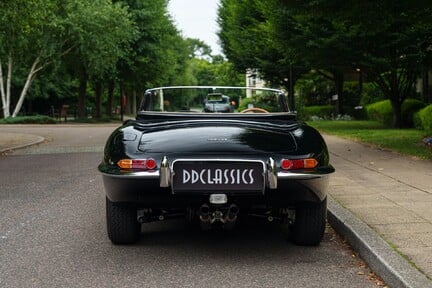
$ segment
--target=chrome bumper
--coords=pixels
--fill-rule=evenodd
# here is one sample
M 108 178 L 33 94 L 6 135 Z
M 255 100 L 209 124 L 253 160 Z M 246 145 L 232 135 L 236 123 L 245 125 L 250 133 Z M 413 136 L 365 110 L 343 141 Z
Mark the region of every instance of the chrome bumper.
M 323 178 L 327 177 L 329 173 L 322 174 L 300 173 L 284 171 L 280 172 L 275 161 L 270 157 L 266 164 L 266 168 L 264 172 L 265 177 L 265 181 L 267 188 L 272 189 L 277 189 L 278 185 L 278 180 L 307 180 Z M 166 156 L 162 159 L 159 171 L 147 171 L 133 172 L 118 174 L 103 173 L 104 175 L 112 178 L 133 179 L 159 179 L 160 187 L 167 188 L 171 186 L 172 178 L 172 168 Z

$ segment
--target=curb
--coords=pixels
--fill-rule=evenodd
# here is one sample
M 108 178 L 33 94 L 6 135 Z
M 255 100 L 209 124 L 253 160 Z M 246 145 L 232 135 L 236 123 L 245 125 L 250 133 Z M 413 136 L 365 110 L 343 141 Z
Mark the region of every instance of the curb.
M 45 141 L 45 138 L 43 137 L 34 135 L 35 139 L 35 140 L 32 141 L 27 143 L 14 146 L 2 149 L 0 149 L 0 154 L 14 150 L 28 147 L 30 146 L 39 144 Z
M 328 194 L 328 221 L 333 228 L 341 235 L 345 237 L 354 250 L 358 252 L 361 257 L 365 260 L 373 271 L 380 276 L 385 283 L 391 287 L 422 288 L 428 288 L 432 287 L 432 281 L 419 271 L 412 266 L 383 240 L 376 232 L 346 209 L 339 204 Z

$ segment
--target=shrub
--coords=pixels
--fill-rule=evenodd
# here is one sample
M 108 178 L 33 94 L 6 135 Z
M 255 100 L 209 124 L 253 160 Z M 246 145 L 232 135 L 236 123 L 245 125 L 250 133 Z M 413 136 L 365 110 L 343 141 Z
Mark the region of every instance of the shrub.
M 252 98 L 242 98 L 239 104 L 238 109 L 240 111 L 247 109 L 249 104 L 253 104 L 255 105 L 254 99 Z
M 359 105 L 361 96 L 359 93 L 359 85 L 358 81 L 345 81 L 344 84 L 343 88 L 344 104 L 345 105 L 349 107 L 349 111 L 353 109 L 350 107 L 355 107 Z M 348 112 L 347 107 L 343 109 Z
M 421 109 L 420 111 L 416 112 L 413 117 L 414 125 L 415 128 L 421 130 L 423 130 L 424 129 L 422 124 L 420 116 L 420 113 Z
M 279 112 L 279 105 L 275 96 L 273 95 L 255 95 L 255 96 L 248 98 L 243 98 L 240 103 L 238 109 L 240 111 L 247 109 L 249 104 L 253 104 L 255 106 L 253 107 L 258 107 L 266 110 L 270 112 Z
M 40 115 L 36 115 L 34 116 L 27 116 L 9 117 L 4 119 L 0 119 L 0 124 L 55 124 L 57 123 L 55 119 L 48 116 Z
M 375 84 L 371 83 L 363 83 L 362 88 L 362 93 L 360 101 L 360 105 L 365 106 L 385 99 L 385 97 L 382 92 Z
M 366 106 L 366 111 L 369 119 L 374 120 L 375 120 L 386 125 L 387 126 L 391 126 L 392 124 L 393 114 L 391 104 L 389 100 L 383 100 Z
M 429 132 L 432 132 L 432 104 L 430 104 L 418 112 L 417 115 L 419 119 L 421 126 L 423 129 Z
M 369 119 L 375 120 L 380 122 L 387 126 L 391 127 L 393 123 L 393 112 L 390 100 L 384 100 L 366 106 L 366 111 Z M 403 103 L 401 108 L 402 118 L 404 126 L 409 127 L 414 127 L 414 114 L 421 109 L 424 105 L 421 101 L 414 99 L 406 99 Z
M 402 116 L 404 125 L 408 127 L 414 127 L 415 124 L 414 115 L 423 108 L 425 107 L 425 105 L 422 101 L 414 99 L 406 99 L 402 105 Z
M 312 117 L 320 119 L 331 119 L 333 111 L 333 107 L 330 105 L 326 105 L 322 106 L 308 106 L 302 107 L 302 108 L 299 112 L 299 118 L 306 121 L 312 119 Z

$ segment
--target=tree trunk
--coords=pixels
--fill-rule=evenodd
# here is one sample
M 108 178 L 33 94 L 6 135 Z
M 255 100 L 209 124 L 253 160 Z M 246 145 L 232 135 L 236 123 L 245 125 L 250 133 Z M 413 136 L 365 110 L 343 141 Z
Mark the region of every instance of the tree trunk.
M 137 91 L 135 90 L 133 90 L 132 105 L 132 113 L 135 114 L 136 114 L 137 110 Z
M 106 112 L 109 117 L 113 116 L 112 115 L 112 110 L 114 91 L 114 81 L 112 80 L 110 80 L 108 84 L 108 95 L 107 99 Z
M 402 102 L 396 99 L 392 99 L 391 101 L 393 113 L 393 127 L 395 128 L 399 128 L 399 129 L 403 127 L 403 123 L 401 110 Z
M 22 105 L 33 80 L 36 75 L 37 71 L 41 70 L 36 67 L 39 63 L 39 57 L 37 57 L 34 62 L 29 73 L 24 86 L 22 90 L 18 101 L 13 112 L 12 117 L 16 117 L 22 107 Z
M 6 96 L 3 77 L 2 64 L 1 59 L 0 61 L 0 92 L 2 103 L 3 117 L 6 118 L 10 115 L 8 115 L 9 113 L 8 108 L 6 104 Z
M 8 60 L 8 65 L 6 83 L 6 88 L 5 90 L 1 61 L 0 64 L 0 90 L 3 108 L 3 117 L 6 118 L 10 117 L 10 100 L 12 69 L 12 57 L 13 56 L 9 55 Z
M 131 100 L 130 93 L 126 93 L 125 95 L 126 97 L 126 101 L 124 109 L 124 113 L 127 114 L 131 114 Z
M 78 115 L 77 115 L 79 119 L 82 119 L 86 117 L 86 106 L 85 108 L 86 102 L 86 91 L 88 79 L 88 76 L 84 68 L 81 74 L 79 87 L 78 104 Z
M 96 101 L 96 105 L 95 118 L 101 118 L 102 114 L 102 85 L 101 81 L 97 81 L 96 84 L 95 91 Z
M 402 128 L 403 123 L 402 118 L 401 108 L 403 100 L 404 95 L 401 95 L 401 91 L 399 89 L 398 73 L 396 68 L 391 70 L 389 82 L 390 86 L 390 94 L 391 92 L 390 99 L 391 103 L 393 112 L 393 127 L 396 128 Z

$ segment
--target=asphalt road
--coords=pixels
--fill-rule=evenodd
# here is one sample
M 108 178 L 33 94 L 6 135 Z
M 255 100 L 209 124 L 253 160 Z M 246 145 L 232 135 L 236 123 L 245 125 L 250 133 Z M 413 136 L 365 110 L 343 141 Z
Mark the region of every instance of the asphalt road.
M 181 220 L 175 220 L 144 225 L 139 243 L 128 246 L 115 246 L 107 239 L 105 225 L 105 198 L 101 178 L 96 168 L 102 156 L 102 147 L 107 134 L 114 127 L 92 126 L 60 126 L 43 128 L 37 127 L 30 130 L 48 139 L 47 143 L 21 150 L 0 157 L 0 287 L 377 287 L 374 281 L 369 279 L 369 270 L 338 237 L 331 228 L 327 229 L 323 242 L 317 247 L 298 247 L 286 241 L 278 225 L 252 219 L 231 233 L 216 231 L 205 232 L 186 230 Z M 24 133 L 27 128 L 17 128 L 16 132 Z

